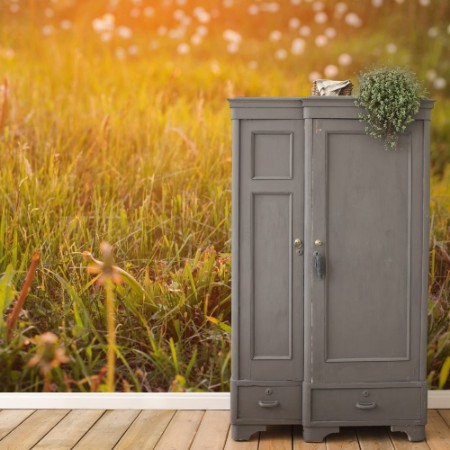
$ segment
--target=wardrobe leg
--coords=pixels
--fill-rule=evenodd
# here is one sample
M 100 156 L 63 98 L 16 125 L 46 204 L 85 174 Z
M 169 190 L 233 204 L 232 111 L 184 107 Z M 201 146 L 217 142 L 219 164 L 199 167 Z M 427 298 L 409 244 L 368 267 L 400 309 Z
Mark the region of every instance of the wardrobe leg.
M 303 426 L 303 440 L 306 442 L 322 442 L 326 436 L 330 434 L 339 432 L 339 427 L 307 427 Z
M 263 425 L 231 425 L 231 435 L 234 441 L 245 441 L 249 440 L 251 436 L 255 433 L 262 431 L 266 431 L 267 427 Z
M 394 432 L 403 432 L 407 434 L 408 440 L 414 442 L 421 441 L 425 440 L 425 426 L 423 425 L 418 425 L 414 426 L 391 426 L 391 431 Z

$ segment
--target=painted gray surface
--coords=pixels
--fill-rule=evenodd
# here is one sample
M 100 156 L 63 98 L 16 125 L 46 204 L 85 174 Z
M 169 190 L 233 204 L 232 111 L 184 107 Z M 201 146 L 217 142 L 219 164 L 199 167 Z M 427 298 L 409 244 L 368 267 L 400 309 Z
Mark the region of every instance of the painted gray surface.
M 252 290 L 253 314 L 250 326 L 253 330 L 251 338 L 253 342 L 252 356 L 254 360 L 258 359 L 265 360 L 291 359 L 292 353 L 292 276 L 293 278 L 291 251 L 291 230 L 293 202 L 291 193 L 254 193 L 251 200 L 253 209 L 252 226 L 252 254 L 251 269 L 253 277 Z M 267 339 L 267 321 L 269 317 L 277 327 L 277 332 L 273 339 Z
M 253 180 L 287 179 L 292 179 L 293 165 L 293 133 L 276 131 L 269 132 L 261 131 L 254 131 L 252 135 L 251 151 L 252 177 Z
M 310 382 L 402 381 L 418 379 L 420 352 L 420 321 L 422 289 L 422 246 L 423 219 L 422 190 L 423 167 L 422 151 L 423 133 L 420 121 L 413 123 L 400 141 L 398 152 L 386 152 L 381 143 L 364 134 L 364 125 L 355 120 L 315 119 L 313 129 L 313 145 L 307 152 L 311 151 L 312 195 L 311 217 L 312 229 L 309 241 L 321 240 L 325 243 L 318 250 L 326 256 L 327 276 L 320 280 L 311 272 L 311 290 L 305 293 L 307 301 L 311 303 L 313 325 L 310 329 L 315 346 L 313 351 L 316 355 L 312 363 Z
M 232 386 L 231 405 L 232 423 L 237 425 L 250 424 L 269 425 L 290 423 L 293 424 L 301 424 L 302 408 L 302 391 L 303 387 L 301 381 L 272 381 L 232 380 Z M 277 400 L 280 404 L 273 408 L 263 408 L 257 403 L 260 401 L 267 401 Z M 271 392 L 266 392 L 268 388 Z
M 242 419 L 246 423 L 250 421 L 263 424 L 272 423 L 292 423 L 299 422 L 299 418 L 301 414 L 301 403 L 297 400 L 301 395 L 301 386 L 237 386 L 238 405 L 237 414 L 237 423 Z
M 380 424 L 388 425 L 397 420 L 416 420 L 419 425 L 421 421 L 421 388 L 376 388 L 374 389 L 313 389 L 311 397 L 311 423 L 318 422 L 336 422 L 343 425 L 349 422 L 353 425 L 357 423 L 362 424 L 372 425 L 376 422 Z
M 304 170 L 302 149 L 304 140 L 303 129 L 296 120 L 246 120 L 240 122 L 239 152 L 238 156 L 240 169 L 239 178 L 239 279 L 238 296 L 246 300 L 235 304 L 239 314 L 238 325 L 241 337 L 236 345 L 240 345 L 238 379 L 261 380 L 303 380 L 303 329 L 297 325 L 303 322 L 303 256 L 297 254 L 293 244 L 295 238 L 303 236 L 303 178 Z
M 410 162 L 411 154 L 409 135 L 402 139 L 402 151 L 386 153 L 381 159 L 377 153 L 384 151 L 361 129 L 346 121 L 340 121 L 338 125 L 330 124 L 333 129 L 325 132 L 326 145 L 320 149 L 321 142 L 317 142 L 315 157 L 321 152 L 325 152 L 326 179 L 313 180 L 314 184 L 321 184 L 325 181 L 326 248 L 328 268 L 325 299 L 326 361 L 385 360 L 409 359 L 409 299 L 410 258 L 409 251 L 410 231 L 411 189 Z M 409 232 L 398 232 L 399 228 Z
M 426 414 L 426 288 L 428 264 L 429 122 L 433 101 L 423 101 L 420 112 L 402 137 L 398 152 L 385 152 L 381 143 L 366 136 L 352 98 L 309 97 L 305 98 L 231 98 L 233 125 L 233 302 L 232 409 L 231 414 L 233 438 L 246 441 L 253 432 L 264 430 L 266 424 L 303 423 L 305 441 L 317 442 L 343 425 L 389 425 L 406 432 L 411 440 L 422 440 Z M 325 276 L 319 277 L 312 266 L 315 251 L 326 266 Z M 303 252 L 298 252 L 294 246 L 295 238 L 304 240 Z M 363 392 L 369 392 L 370 402 L 364 402 Z M 313 244 L 318 238 L 324 243 L 320 247 Z

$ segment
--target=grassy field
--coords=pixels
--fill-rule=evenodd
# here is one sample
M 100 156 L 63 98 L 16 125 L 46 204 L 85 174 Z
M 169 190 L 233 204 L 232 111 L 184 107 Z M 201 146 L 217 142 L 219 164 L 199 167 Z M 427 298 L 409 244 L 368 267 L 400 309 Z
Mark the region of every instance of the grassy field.
M 449 324 L 450 298 L 450 84 L 450 8 L 446 0 L 399 2 L 302 2 L 190 1 L 0 1 L 0 79 L 5 77 L 0 91 L 0 391 L 107 391 L 105 371 L 108 350 L 105 290 L 88 271 L 82 253 L 88 251 L 98 258 L 101 241 L 113 245 L 117 265 L 135 278 L 138 285 L 125 282 L 115 287 L 117 354 L 115 391 L 228 390 L 230 371 L 231 122 L 226 97 L 238 95 L 309 95 L 310 78 L 324 76 L 340 79 L 351 78 L 356 84 L 358 71 L 373 64 L 401 64 L 413 67 L 436 102 L 432 124 L 432 229 L 430 234 L 429 361 L 430 385 L 444 388 L 450 363 Z M 8 338 L 7 320 L 24 281 L 33 253 L 40 248 L 40 259 L 30 292 Z

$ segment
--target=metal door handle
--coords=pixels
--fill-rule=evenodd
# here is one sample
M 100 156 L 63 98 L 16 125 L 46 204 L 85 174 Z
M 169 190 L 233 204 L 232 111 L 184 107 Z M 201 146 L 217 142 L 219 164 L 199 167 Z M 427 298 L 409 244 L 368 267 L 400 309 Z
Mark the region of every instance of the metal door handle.
M 318 277 L 321 279 L 325 276 L 325 260 L 324 256 L 319 253 L 319 251 L 314 251 L 313 254 L 313 258 L 314 268 Z
M 263 408 L 273 408 L 279 406 L 279 402 L 277 400 L 273 401 L 261 401 L 261 399 L 258 403 L 259 406 Z
M 374 402 L 357 402 L 355 406 L 359 409 L 373 409 L 376 407 L 376 403 Z

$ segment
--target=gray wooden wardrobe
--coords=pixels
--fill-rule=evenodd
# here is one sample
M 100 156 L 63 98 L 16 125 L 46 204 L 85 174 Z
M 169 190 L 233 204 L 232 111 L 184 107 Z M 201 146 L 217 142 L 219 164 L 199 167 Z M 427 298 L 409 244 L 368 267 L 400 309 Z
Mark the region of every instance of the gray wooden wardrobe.
M 233 439 L 243 440 L 273 424 L 302 424 L 304 441 L 316 443 L 343 426 L 385 425 L 394 430 L 406 432 L 409 440 L 424 440 L 427 398 L 426 370 L 429 201 L 429 128 L 432 100 L 423 100 L 415 120 L 401 137 L 396 151 L 385 151 L 382 142 L 365 135 L 365 125 L 358 120 L 359 110 L 352 97 L 307 97 L 303 98 L 235 98 L 230 100 L 233 128 L 232 345 L 231 415 Z

